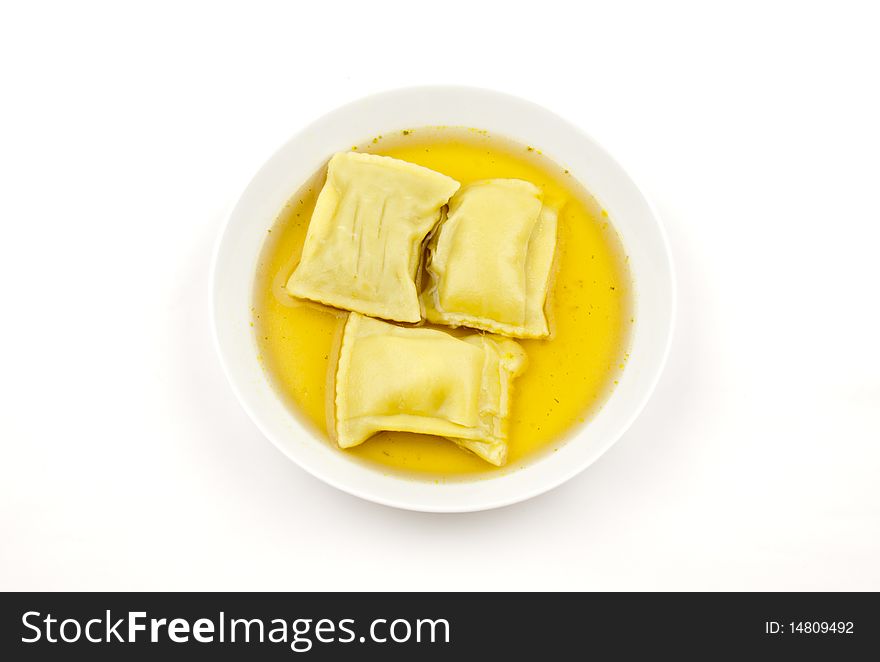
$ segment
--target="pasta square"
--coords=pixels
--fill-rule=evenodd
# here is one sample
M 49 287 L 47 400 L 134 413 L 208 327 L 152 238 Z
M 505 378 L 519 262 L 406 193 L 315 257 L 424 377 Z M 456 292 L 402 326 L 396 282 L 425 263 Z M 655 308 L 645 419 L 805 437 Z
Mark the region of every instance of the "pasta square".
M 429 321 L 454 327 L 465 326 L 519 338 L 543 338 L 551 334 L 544 308 L 550 281 L 556 245 L 557 215 L 555 210 L 543 204 L 541 191 L 532 183 L 515 179 L 481 180 L 464 187 L 451 199 L 446 219 L 440 224 L 428 245 L 427 274 L 430 282 L 421 297 Z
M 335 154 L 329 162 L 326 182 L 319 195 L 309 226 L 300 261 L 285 287 L 291 295 L 376 317 L 410 323 L 421 321 L 421 310 L 415 281 L 420 261 L 423 240 L 440 220 L 441 210 L 460 185 L 454 179 L 420 166 L 388 157 L 352 152 Z
M 380 430 L 401 431 L 444 436 L 495 465 L 503 465 L 507 456 L 507 424 L 510 406 L 512 380 L 526 368 L 526 355 L 518 344 L 511 339 L 474 334 L 460 339 L 438 329 L 401 327 L 352 312 L 346 323 L 336 372 L 335 389 L 335 432 L 338 445 L 344 449 L 358 445 Z

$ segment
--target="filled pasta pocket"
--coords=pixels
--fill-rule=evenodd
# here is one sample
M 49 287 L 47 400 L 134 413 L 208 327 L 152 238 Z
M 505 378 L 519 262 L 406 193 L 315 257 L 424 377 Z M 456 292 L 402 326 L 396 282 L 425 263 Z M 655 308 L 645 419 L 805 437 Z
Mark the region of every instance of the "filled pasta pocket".
M 422 296 L 427 318 L 431 322 L 455 327 L 466 326 L 518 338 L 545 338 L 551 334 L 545 308 L 554 259 L 557 229 L 557 211 L 543 203 L 541 190 L 532 183 L 516 179 L 494 179 L 475 182 L 462 188 L 450 201 L 447 217 L 438 227 L 428 245 L 427 270 L 428 284 Z
M 351 312 L 346 323 L 335 376 L 335 437 L 341 449 L 357 446 L 379 431 L 405 431 L 446 437 L 495 465 L 503 465 L 507 457 L 507 428 L 513 379 L 526 368 L 526 355 L 518 344 L 511 339 L 475 334 L 460 339 L 439 329 L 401 327 Z
M 388 157 L 350 152 L 336 154 L 329 162 L 326 181 L 318 197 L 308 230 L 300 262 L 290 277 L 286 289 L 291 295 L 336 307 L 394 321 L 413 323 L 422 320 L 415 280 L 420 262 L 422 241 L 440 220 L 441 209 L 460 186 L 456 180 L 424 167 Z

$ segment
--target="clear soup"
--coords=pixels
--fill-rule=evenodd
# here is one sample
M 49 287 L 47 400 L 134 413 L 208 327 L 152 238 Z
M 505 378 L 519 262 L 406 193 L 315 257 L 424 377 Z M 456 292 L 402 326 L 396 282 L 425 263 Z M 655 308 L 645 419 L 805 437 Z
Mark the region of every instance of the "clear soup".
M 536 149 L 469 128 L 422 128 L 378 137 L 353 149 L 402 159 L 442 172 L 464 184 L 486 178 L 521 178 L 542 187 L 546 199 L 559 208 L 556 278 L 548 302 L 552 336 L 546 340 L 518 340 L 529 356 L 528 370 L 515 381 L 509 432 L 509 457 L 506 467 L 496 468 L 445 439 L 408 433 L 383 432 L 345 453 L 388 470 L 435 480 L 492 473 L 522 466 L 523 462 L 541 452 L 552 452 L 565 438 L 567 433 L 589 419 L 611 392 L 625 366 L 632 315 L 632 289 L 626 256 L 609 218 L 589 193 L 565 170 Z M 275 387 L 294 410 L 330 443 L 332 422 L 331 377 L 346 312 L 294 299 L 283 289 L 299 258 L 314 205 L 325 176 L 324 167 L 289 200 L 268 233 L 256 275 L 253 314 L 253 324 L 262 363 Z

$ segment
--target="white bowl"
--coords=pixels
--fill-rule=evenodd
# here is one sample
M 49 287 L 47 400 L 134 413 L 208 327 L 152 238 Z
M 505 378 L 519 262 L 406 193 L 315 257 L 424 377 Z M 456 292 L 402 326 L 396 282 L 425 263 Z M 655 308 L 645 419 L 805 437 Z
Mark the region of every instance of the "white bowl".
M 294 136 L 271 157 L 249 184 L 228 219 L 214 256 L 212 303 L 217 350 L 235 394 L 260 430 L 286 455 L 309 473 L 340 489 L 362 498 L 394 507 L 433 512 L 460 512 L 495 508 L 530 498 L 561 484 L 589 466 L 622 436 L 642 409 L 658 381 L 670 346 L 675 304 L 674 278 L 669 249 L 658 215 L 626 172 L 592 139 L 570 123 L 530 102 L 492 91 L 461 87 L 418 87 L 390 91 L 359 100 L 329 113 Z M 521 469 L 486 478 L 435 483 L 388 474 L 354 460 L 316 435 L 286 406 L 270 384 L 258 360 L 256 342 L 250 322 L 256 265 L 267 231 L 288 199 L 333 154 L 378 135 L 420 126 L 467 126 L 540 147 L 544 154 L 569 170 L 608 212 L 627 253 L 634 284 L 634 326 L 626 369 L 604 406 L 554 453 L 539 457 Z

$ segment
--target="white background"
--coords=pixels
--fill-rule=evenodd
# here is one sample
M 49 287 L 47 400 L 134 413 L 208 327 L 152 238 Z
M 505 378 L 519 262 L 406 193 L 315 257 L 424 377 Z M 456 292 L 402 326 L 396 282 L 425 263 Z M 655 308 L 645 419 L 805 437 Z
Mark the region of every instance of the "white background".
M 0 397 L 0 589 L 880 589 L 880 265 L 880 21 L 869 3 L 737 3 L 381 2 L 208 3 L 4 4 L 0 10 Z M 211 343 L 208 310 L 208 261 L 222 219 L 257 168 L 290 134 L 337 105 L 378 90 L 428 83 L 473 84 L 526 97 L 578 123 L 617 156 L 657 204 L 665 220 L 678 270 L 680 310 L 670 362 L 653 400 L 628 434 L 592 468 L 552 493 L 500 511 L 449 516 L 402 512 L 360 501 L 324 485 L 289 462 L 258 433 L 227 387 Z

